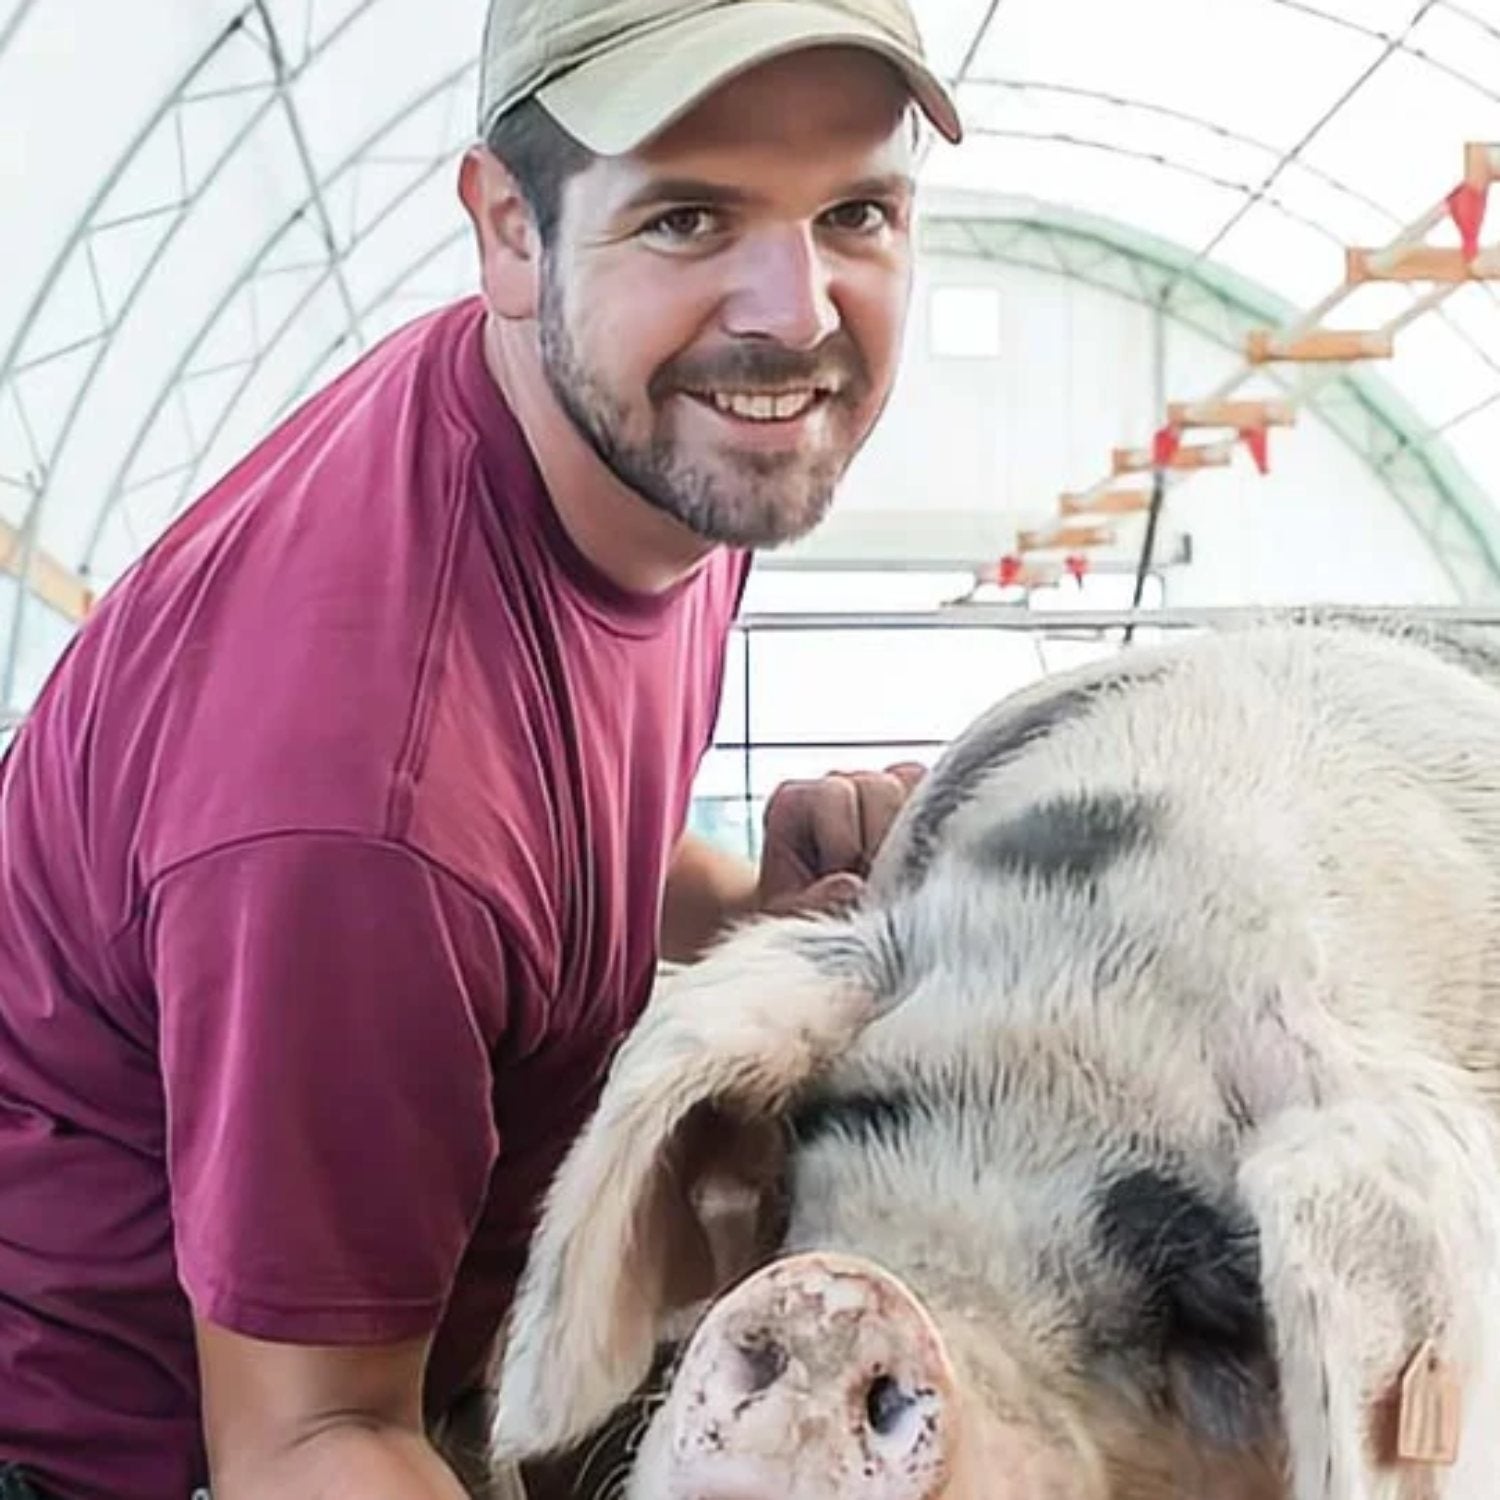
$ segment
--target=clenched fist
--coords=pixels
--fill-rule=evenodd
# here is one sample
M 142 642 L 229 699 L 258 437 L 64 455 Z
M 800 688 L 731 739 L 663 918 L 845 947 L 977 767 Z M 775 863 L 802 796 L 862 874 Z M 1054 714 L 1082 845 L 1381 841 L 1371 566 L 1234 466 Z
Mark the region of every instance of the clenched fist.
M 833 773 L 815 780 L 789 781 L 776 788 L 766 808 L 758 894 L 759 910 L 770 914 L 840 909 L 858 898 L 876 853 L 898 813 L 926 771 L 919 763 L 901 763 L 880 771 Z

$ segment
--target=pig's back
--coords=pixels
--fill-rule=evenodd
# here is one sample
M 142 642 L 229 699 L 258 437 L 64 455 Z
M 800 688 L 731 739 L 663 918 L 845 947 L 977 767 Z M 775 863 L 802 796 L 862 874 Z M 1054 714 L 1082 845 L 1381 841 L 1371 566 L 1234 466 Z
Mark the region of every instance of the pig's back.
M 1219 984 L 1226 965 L 1246 971 L 1246 993 L 1279 974 L 1307 979 L 1307 995 L 1357 1032 L 1439 1051 L 1465 1064 L 1495 1103 L 1500 1099 L 1500 782 L 1500 656 L 1481 638 L 1426 641 L 1346 626 L 1274 625 L 1149 648 L 1052 680 L 1007 701 L 955 741 L 894 828 L 871 883 L 878 898 L 933 904 L 1001 854 L 1042 861 L 1054 920 L 1029 919 L 1001 942 L 1087 946 L 1100 931 L 1100 891 L 1118 920 L 1137 921 L 1170 947 L 1174 975 L 1198 965 Z

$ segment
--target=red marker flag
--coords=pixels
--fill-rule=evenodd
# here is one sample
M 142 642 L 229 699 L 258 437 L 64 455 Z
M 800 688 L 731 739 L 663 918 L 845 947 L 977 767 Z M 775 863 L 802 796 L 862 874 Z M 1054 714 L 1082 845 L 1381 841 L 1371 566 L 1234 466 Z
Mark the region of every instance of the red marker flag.
M 1448 195 L 1447 204 L 1451 216 L 1459 232 L 1465 258 L 1472 261 L 1478 256 L 1480 239 L 1487 208 L 1487 189 L 1464 182 Z

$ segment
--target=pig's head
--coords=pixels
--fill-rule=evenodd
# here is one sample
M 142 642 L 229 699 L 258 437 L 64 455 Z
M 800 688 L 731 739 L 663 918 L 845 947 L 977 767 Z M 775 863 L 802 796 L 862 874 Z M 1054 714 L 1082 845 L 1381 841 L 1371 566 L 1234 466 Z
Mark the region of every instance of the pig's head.
M 944 970 L 913 974 L 896 921 L 878 911 L 835 922 L 784 922 L 750 930 L 663 988 L 616 1060 L 598 1111 L 554 1183 L 514 1312 L 502 1374 L 495 1447 L 506 1458 L 543 1454 L 578 1443 L 628 1405 L 637 1415 L 628 1492 L 641 1500 L 1266 1500 L 1283 1495 L 1274 1372 L 1260 1300 L 1255 1234 L 1204 1162 L 1215 1158 L 1208 1135 L 1189 1150 L 1138 1123 L 1164 1118 L 1151 1091 L 1172 1088 L 1170 1046 L 1104 1063 L 1063 1034 L 1008 1025 L 986 986 Z M 1185 1134 L 1210 1127 L 1175 1105 Z

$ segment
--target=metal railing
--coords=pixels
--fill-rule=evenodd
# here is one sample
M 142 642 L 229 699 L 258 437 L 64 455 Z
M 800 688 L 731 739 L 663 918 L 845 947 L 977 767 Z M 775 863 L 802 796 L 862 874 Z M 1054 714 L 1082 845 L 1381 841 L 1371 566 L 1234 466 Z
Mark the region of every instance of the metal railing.
M 914 633 L 993 633 L 1030 636 L 1037 648 L 1034 671 L 976 690 L 973 706 L 977 713 L 1006 691 L 1059 670 L 1046 661 L 1046 648 L 1084 645 L 1101 650 L 1128 650 L 1174 632 L 1238 627 L 1268 618 L 1291 617 L 1326 608 L 1341 618 L 1413 620 L 1440 624 L 1500 627 L 1500 609 L 1469 606 L 1374 607 L 1340 606 L 1162 608 L 1151 610 L 1036 610 L 1017 605 L 968 604 L 955 608 L 877 612 L 783 612 L 746 614 L 736 623 L 722 691 L 719 719 L 692 814 L 695 827 L 749 854 L 756 853 L 764 801 L 777 779 L 777 761 L 876 766 L 898 759 L 934 759 L 959 725 L 924 706 L 924 686 L 876 679 L 876 691 L 900 705 L 901 732 L 803 733 L 765 725 L 763 658 L 756 642 L 835 634 L 867 638 Z M 0 752 L 24 720 L 19 711 L 0 708 Z M 803 682 L 810 717 L 822 711 L 820 684 L 815 674 Z
M 904 633 L 1000 633 L 1030 637 L 1036 646 L 1035 670 L 976 690 L 971 707 L 976 714 L 1006 693 L 1070 664 L 1048 665 L 1046 649 L 1086 645 L 1102 653 L 1153 643 L 1173 633 L 1238 628 L 1262 621 L 1321 614 L 1340 619 L 1421 621 L 1432 624 L 1500 627 L 1500 609 L 1471 606 L 1225 606 L 1139 610 L 1035 610 L 1018 604 L 975 604 L 943 609 L 881 612 L 785 612 L 745 614 L 733 629 L 738 642 L 725 676 L 719 722 L 692 805 L 691 824 L 707 837 L 753 859 L 758 855 L 763 807 L 783 768 L 795 777 L 840 768 L 877 767 L 898 759 L 934 760 L 960 726 L 950 710 L 943 724 L 925 684 L 876 679 L 875 690 L 902 703 L 910 714 L 899 733 L 788 733 L 787 713 L 773 714 L 774 726 L 764 729 L 767 680 L 781 665 L 768 663 L 758 643 L 798 636 L 840 635 L 873 638 Z M 800 684 L 813 719 L 824 716 L 821 701 L 830 685 L 812 675 Z

